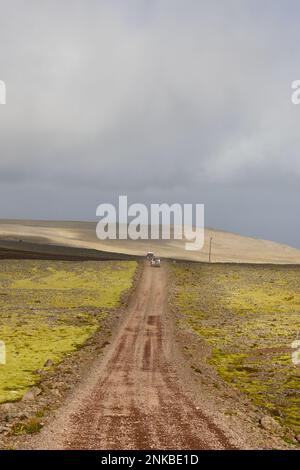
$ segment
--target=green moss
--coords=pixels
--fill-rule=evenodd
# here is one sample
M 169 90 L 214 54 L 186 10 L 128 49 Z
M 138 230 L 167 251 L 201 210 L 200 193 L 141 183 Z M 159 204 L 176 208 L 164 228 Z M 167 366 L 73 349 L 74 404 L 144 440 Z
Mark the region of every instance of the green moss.
M 256 404 L 263 407 L 283 423 L 299 434 L 300 430 L 300 368 L 293 364 L 291 358 L 291 342 L 296 339 L 300 331 L 300 268 L 272 266 L 204 265 L 184 263 L 173 267 L 172 286 L 170 298 L 171 307 L 180 313 L 180 324 L 191 328 L 212 346 L 212 355 L 209 361 L 226 381 L 251 397 Z
M 23 276 L 12 283 L 10 287 L 12 291 L 16 290 L 18 298 L 27 297 L 27 292 L 31 292 L 30 300 L 39 300 L 39 294 L 43 293 L 43 302 L 51 303 L 51 306 L 60 307 L 64 306 L 73 307 L 79 306 L 88 307 L 96 307 L 109 308 L 117 306 L 122 292 L 130 288 L 132 280 L 136 267 L 136 262 L 124 262 L 125 269 L 113 263 L 84 263 L 83 265 L 79 263 L 74 263 L 72 270 L 63 268 L 68 267 L 62 262 L 53 267 L 40 271 L 35 270 L 28 273 L 28 276 Z
M 131 287 L 136 267 L 136 262 L 94 262 L 80 263 L 48 261 L 9 261 L 1 263 L 0 272 L 0 339 L 6 343 L 6 365 L 0 365 L 0 402 L 19 400 L 27 390 L 39 380 L 39 376 L 34 372 L 42 367 L 49 357 L 54 363 L 60 362 L 65 355 L 81 347 L 92 334 L 101 327 L 103 319 L 120 304 L 122 294 Z
M 91 323 L 86 326 L 54 325 L 49 328 L 46 322 L 39 320 L 37 322 L 33 319 L 25 325 L 14 328 L 5 327 L 1 329 L 1 338 L 5 341 L 7 350 L 7 361 L 5 366 L 1 366 L 0 371 L 1 382 L 0 387 L 0 402 L 7 401 L 12 401 L 21 398 L 25 390 L 34 384 L 36 380 L 36 375 L 32 371 L 42 368 L 47 359 L 51 358 L 54 363 L 60 362 L 63 358 L 66 352 L 71 352 L 86 341 L 91 334 L 96 331 L 98 324 L 94 319 L 91 319 Z

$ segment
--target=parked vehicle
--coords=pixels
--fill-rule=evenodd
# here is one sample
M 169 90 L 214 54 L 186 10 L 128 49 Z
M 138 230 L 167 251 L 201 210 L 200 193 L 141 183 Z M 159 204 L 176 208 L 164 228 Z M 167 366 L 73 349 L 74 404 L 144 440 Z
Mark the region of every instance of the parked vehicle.
M 153 259 L 154 255 L 154 253 L 152 252 L 148 252 L 146 256 L 147 260 L 150 261 Z
M 151 259 L 150 265 L 153 267 L 160 267 L 161 261 L 159 257 L 155 256 Z

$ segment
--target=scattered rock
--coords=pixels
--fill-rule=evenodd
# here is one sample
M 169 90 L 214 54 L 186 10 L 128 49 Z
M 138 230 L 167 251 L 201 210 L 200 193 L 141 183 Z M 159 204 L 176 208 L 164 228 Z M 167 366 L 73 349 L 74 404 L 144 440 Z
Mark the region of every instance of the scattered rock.
M 265 416 L 260 419 L 260 424 L 263 429 L 273 432 L 277 434 L 281 434 L 282 433 L 282 429 L 278 422 L 270 416 Z
M 52 392 L 53 395 L 58 398 L 62 398 L 60 397 L 62 396 L 59 390 L 57 389 L 53 389 Z
M 17 419 L 24 420 L 25 420 L 29 418 L 29 414 L 25 412 L 21 412 L 19 413 L 18 413 L 17 417 L 19 418 Z
M 13 403 L 5 403 L 0 407 L 1 415 L 3 412 L 4 416 L 4 420 L 7 422 L 9 422 L 15 418 L 18 417 L 19 411 L 19 406 Z
M 34 371 L 35 374 L 43 376 L 47 375 L 47 372 L 43 369 L 38 369 Z
M 0 425 L 0 434 L 2 434 L 8 431 L 9 430 L 9 426 L 4 424 L 5 425 Z
M 16 412 L 18 408 L 16 404 L 12 403 L 4 403 L 3 405 L 2 403 L 0 410 L 1 408 L 1 411 L 6 413 L 11 412 Z
M 32 401 L 36 399 L 42 392 L 42 390 L 38 387 L 32 387 L 31 389 L 26 392 L 22 399 L 22 401 Z
M 66 386 L 65 382 L 54 382 L 52 385 L 52 389 L 65 390 L 67 389 L 67 384 Z

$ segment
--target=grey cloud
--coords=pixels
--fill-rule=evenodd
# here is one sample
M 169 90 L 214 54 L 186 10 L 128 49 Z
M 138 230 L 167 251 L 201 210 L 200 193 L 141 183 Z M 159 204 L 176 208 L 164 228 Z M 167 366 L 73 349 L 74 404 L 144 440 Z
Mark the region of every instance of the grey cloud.
M 208 225 L 288 242 L 300 246 L 297 233 L 300 227 L 294 212 L 300 173 L 299 155 L 300 143 L 300 107 L 292 106 L 290 100 L 290 83 L 300 75 L 297 47 L 300 35 L 298 24 L 300 9 L 298 2 L 258 1 L 132 1 L 2 1 L 0 23 L 0 78 L 7 82 L 7 105 L 0 108 L 0 177 L 1 215 L 11 217 L 37 217 L 86 219 L 93 217 L 96 206 L 102 199 L 112 200 L 124 192 L 139 201 L 177 200 L 205 202 Z M 275 206 L 282 213 L 282 223 L 279 230 Z M 22 194 L 22 215 L 18 201 Z

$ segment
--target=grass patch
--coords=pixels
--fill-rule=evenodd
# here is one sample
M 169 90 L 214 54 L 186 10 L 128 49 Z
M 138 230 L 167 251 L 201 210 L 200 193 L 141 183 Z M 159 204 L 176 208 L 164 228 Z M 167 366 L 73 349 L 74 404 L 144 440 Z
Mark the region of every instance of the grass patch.
M 11 433 L 13 435 L 17 436 L 25 434 L 34 434 L 40 432 L 43 426 L 41 422 L 36 417 L 25 422 L 20 422 L 16 423 L 12 426 Z

